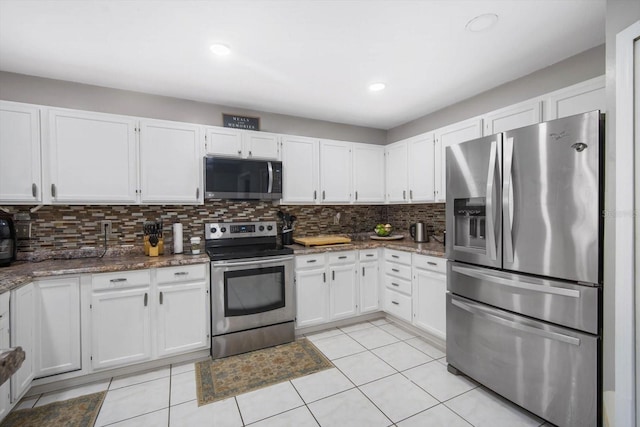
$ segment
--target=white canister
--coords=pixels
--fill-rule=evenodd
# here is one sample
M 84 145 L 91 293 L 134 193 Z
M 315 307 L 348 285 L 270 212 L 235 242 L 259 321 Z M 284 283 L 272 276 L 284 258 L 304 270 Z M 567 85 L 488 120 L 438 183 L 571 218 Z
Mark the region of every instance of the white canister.
M 173 223 L 173 254 L 179 254 L 183 253 L 183 227 L 181 223 Z
M 191 237 L 190 241 L 191 243 L 191 253 L 195 255 L 200 254 L 200 246 L 201 238 L 199 237 Z

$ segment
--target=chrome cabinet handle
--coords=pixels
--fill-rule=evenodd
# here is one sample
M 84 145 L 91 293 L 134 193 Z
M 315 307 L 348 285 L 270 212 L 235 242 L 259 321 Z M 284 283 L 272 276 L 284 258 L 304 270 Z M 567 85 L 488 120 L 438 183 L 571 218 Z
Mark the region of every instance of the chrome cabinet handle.
M 323 272 L 323 282 L 326 283 L 326 273 Z
M 403 200 L 407 199 L 406 198 L 406 190 L 403 190 Z
M 51 184 L 51 196 L 55 198 L 56 196 L 56 186 L 55 184 Z
M 322 193 L 322 200 L 325 200 L 326 198 L 325 190 L 323 190 Z
M 394 258 L 398 259 L 400 257 L 397 255 L 391 255 L 393 259 Z
M 335 270 L 333 270 L 332 273 L 332 280 L 335 281 Z
M 433 266 L 437 266 L 438 264 L 435 262 L 429 261 L 426 263 Z
M 144 296 L 144 306 L 146 307 L 148 304 L 148 293 L 145 293 Z
M 396 283 L 392 282 L 391 284 L 396 287 L 399 287 L 400 285 Z
M 395 301 L 392 301 L 392 304 L 397 305 L 399 305 L 399 303 Z
M 358 191 L 355 191 L 355 199 L 357 202 L 358 198 Z
M 365 267 L 362 267 L 362 275 L 364 278 L 365 274 Z
M 310 260 L 305 261 L 308 263 L 314 263 L 318 261 L 314 259 Z
M 249 151 L 249 156 L 252 156 L 252 151 Z
M 409 195 L 410 199 L 413 199 L 413 193 L 411 189 L 409 192 Z
M 313 200 L 315 201 L 317 198 L 317 190 L 314 190 L 313 195 Z
M 113 283 L 118 283 L 125 282 L 128 280 L 125 278 L 119 278 L 115 279 L 110 279 L 110 282 Z
M 35 199 L 37 196 L 37 190 L 38 188 L 36 184 L 34 182 L 32 185 L 32 195 Z
M 366 257 L 372 257 L 375 255 L 373 254 L 366 254 Z
M 188 272 L 182 271 L 180 272 L 175 272 L 174 275 L 177 276 L 185 276 L 189 274 Z
M 243 151 L 239 150 L 237 151 L 238 155 L 241 155 L 243 153 L 241 152 Z
M 159 297 L 159 302 L 162 306 L 163 302 L 163 292 L 160 292 Z
M 345 259 L 348 257 L 346 256 L 339 256 L 339 259 Z
M 199 197 L 200 189 L 198 188 L 200 187 L 196 188 L 196 199 L 200 198 Z

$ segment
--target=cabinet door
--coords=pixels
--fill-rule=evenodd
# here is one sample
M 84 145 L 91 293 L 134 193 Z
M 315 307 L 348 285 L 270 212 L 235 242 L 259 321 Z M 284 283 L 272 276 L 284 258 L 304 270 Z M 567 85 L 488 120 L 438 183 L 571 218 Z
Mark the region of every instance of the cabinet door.
M 343 318 L 351 317 L 357 315 L 357 278 L 355 268 L 355 264 L 344 264 L 344 265 L 329 266 L 330 282 L 330 320 L 337 320 Z
M 484 129 L 484 135 L 486 136 L 539 123 L 542 118 L 542 102 L 537 100 L 532 101 L 528 101 L 514 105 L 489 113 L 483 117 Z
M 328 302 L 329 288 L 326 275 L 326 270 L 323 265 L 321 268 L 317 268 L 301 270 L 296 270 L 296 307 L 297 311 L 296 318 L 296 324 L 298 328 L 308 326 L 324 323 L 328 320 Z
M 137 165 L 135 128 L 136 122 L 133 118 L 106 114 L 66 110 L 50 110 L 49 123 L 50 190 L 53 203 L 136 203 Z
M 122 290 L 113 292 L 93 293 L 91 308 L 92 336 L 92 365 L 94 369 L 99 369 L 129 364 L 149 359 L 151 355 L 150 334 L 150 301 L 149 288 L 144 289 Z
M 385 150 L 386 158 L 386 191 L 387 195 L 386 200 L 389 202 L 408 202 L 407 188 L 408 178 L 408 151 L 406 141 L 387 145 Z
M 414 325 L 443 340 L 446 340 L 446 275 L 416 268 L 414 268 L 413 275 L 413 321 Z
M 206 151 L 208 155 L 214 155 L 232 157 L 242 157 L 242 131 L 240 130 L 220 127 L 208 127 L 206 130 Z
M 9 305 L 9 294 L 7 293 L 0 296 L 0 349 L 6 349 L 11 347 L 10 336 L 10 331 L 9 327 L 10 323 L 9 314 L 10 314 Z M 9 380 L 0 386 L 0 421 L 8 414 L 11 401 L 11 394 L 10 396 L 11 388 L 11 381 Z
M 326 203 L 348 203 L 351 199 L 351 177 L 352 173 L 351 150 L 351 142 L 322 140 L 320 143 L 320 158 L 321 202 Z
M 33 282 L 17 289 L 11 293 L 11 347 L 21 346 L 25 353 L 25 358 L 20 369 L 11 377 L 11 401 L 14 402 L 20 399 L 24 393 L 28 390 L 35 375 L 34 362 L 34 341 L 35 319 L 35 288 Z
M 554 92 L 547 96 L 545 102 L 546 107 L 545 112 L 545 120 L 552 120 L 595 110 L 606 112 L 606 100 L 605 79 L 604 75 Z
M 412 202 L 426 202 L 434 200 L 434 181 L 435 177 L 434 168 L 434 141 L 432 133 L 427 133 L 419 136 L 408 141 L 408 146 L 409 182 L 408 186 L 409 190 L 409 200 Z
M 446 202 L 446 148 L 453 145 L 482 136 L 482 119 L 471 119 L 434 131 L 435 139 L 435 202 Z
M 140 130 L 140 150 L 141 202 L 146 203 L 199 203 L 203 202 L 202 181 L 202 164 L 200 127 L 195 125 L 161 121 L 142 120 Z
M 210 319 L 208 315 L 208 287 L 206 282 L 198 282 L 163 286 L 158 287 L 158 331 L 158 356 L 164 356 L 181 353 L 208 347 L 209 338 L 208 327 Z
M 301 137 L 285 136 L 282 139 L 283 181 L 283 203 L 316 203 L 318 199 L 319 167 L 319 141 L 314 139 Z
M 360 303 L 359 309 L 360 313 L 365 313 L 379 310 L 380 307 L 379 302 L 379 270 L 377 261 L 373 261 L 371 262 L 360 262 L 360 268 L 359 287 L 360 295 L 359 299 Z
M 244 140 L 243 156 L 250 159 L 261 159 L 276 160 L 279 158 L 278 141 L 278 136 L 274 134 L 262 132 L 250 131 L 245 131 L 243 136 Z
M 352 146 L 353 162 L 353 200 L 357 203 L 382 203 L 385 199 L 385 183 L 384 146 L 370 144 L 354 143 Z
M 80 284 L 78 278 L 63 278 L 36 282 L 35 369 L 36 377 L 42 377 L 81 369 L 80 324 Z
M 32 203 L 41 201 L 41 186 L 40 145 L 40 113 L 37 107 L 24 104 L 0 101 L 0 203 Z

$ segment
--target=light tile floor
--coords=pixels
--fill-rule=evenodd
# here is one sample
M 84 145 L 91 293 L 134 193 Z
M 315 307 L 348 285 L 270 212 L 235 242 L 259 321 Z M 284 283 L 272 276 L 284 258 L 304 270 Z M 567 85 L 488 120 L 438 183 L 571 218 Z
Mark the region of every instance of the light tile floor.
M 490 426 L 494 427 L 541 426 L 543 421 L 466 378 L 453 375 L 446 370 L 445 354 L 413 334 L 383 319 L 307 335 L 309 339 L 335 364 L 334 368 L 224 400 L 198 407 L 193 363 L 174 365 L 151 371 L 23 399 L 16 408 L 32 407 L 108 389 L 95 426 L 129 427 L 186 426 L 242 427 L 321 426 L 374 426 L 423 427 Z

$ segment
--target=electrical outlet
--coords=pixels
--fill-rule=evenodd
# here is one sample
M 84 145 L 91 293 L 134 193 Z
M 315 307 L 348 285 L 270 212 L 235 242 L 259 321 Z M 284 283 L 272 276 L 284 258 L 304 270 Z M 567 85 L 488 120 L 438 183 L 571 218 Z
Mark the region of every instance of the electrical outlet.
M 105 231 L 108 238 L 111 234 L 112 232 L 112 221 L 110 220 L 103 220 L 101 221 L 100 234 L 104 235 Z
M 15 225 L 16 235 L 17 239 L 22 240 L 27 240 L 31 238 L 31 222 L 27 221 L 15 221 Z

